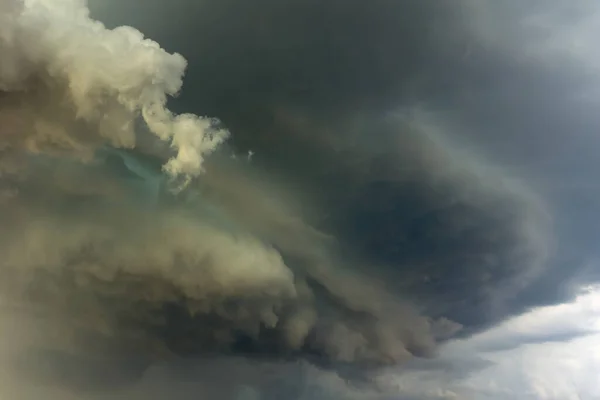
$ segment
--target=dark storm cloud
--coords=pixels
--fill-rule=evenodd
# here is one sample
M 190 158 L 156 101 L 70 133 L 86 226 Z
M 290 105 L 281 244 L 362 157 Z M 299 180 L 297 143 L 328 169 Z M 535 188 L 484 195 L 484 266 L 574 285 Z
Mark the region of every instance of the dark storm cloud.
M 403 296 L 387 290 L 377 275 L 369 277 L 358 266 L 365 261 L 344 253 L 344 237 L 335 238 L 335 224 L 319 224 L 324 207 L 316 197 L 307 203 L 296 198 L 302 187 L 288 187 L 276 177 L 244 160 L 229 160 L 227 148 L 207 159 L 229 135 L 217 121 L 188 114 L 175 115 L 166 108 L 167 97 L 178 94 L 186 62 L 179 54 L 170 54 L 132 28 L 109 30 L 89 18 L 84 4 L 77 1 L 2 2 L 2 125 L 4 182 L 7 186 L 2 208 L 3 298 L 7 310 L 2 314 L 16 326 L 13 339 L 23 346 L 56 346 L 60 351 L 103 353 L 114 349 L 151 356 L 236 353 L 275 358 L 308 358 L 329 368 L 338 364 L 384 365 L 434 353 L 437 339 L 454 334 L 461 325 L 422 314 Z M 415 148 L 417 159 L 426 158 L 427 144 L 414 135 L 406 141 L 424 149 Z
M 154 1 L 91 2 L 92 12 L 111 25 L 132 25 L 189 61 L 182 95 L 169 103 L 175 110 L 213 116 L 221 121 L 169 113 L 164 100 L 178 92 L 186 63 L 179 55 L 169 55 L 128 28 L 111 32 L 58 5 L 79 7 L 75 1 L 34 0 L 34 11 L 19 20 L 8 7 L 19 1 L 0 0 L 2 42 L 0 116 L 5 147 L 3 158 L 3 274 L 9 300 L 42 306 L 50 321 L 25 320 L 16 310 L 6 316 L 47 335 L 14 333 L 23 342 L 82 352 L 89 358 L 74 358 L 70 372 L 90 363 L 88 377 L 109 355 L 126 349 L 138 360 L 209 354 L 220 363 L 235 355 L 265 360 L 260 368 L 298 358 L 356 377 L 368 366 L 379 366 L 435 354 L 438 341 L 485 327 L 531 304 L 553 301 L 560 278 L 575 273 L 559 268 L 550 280 L 542 279 L 553 249 L 553 223 L 591 241 L 568 217 L 589 210 L 569 201 L 584 192 L 557 184 L 576 175 L 573 160 L 590 172 L 592 150 L 584 132 L 594 131 L 594 122 L 573 111 L 577 102 L 563 93 L 585 87 L 573 65 L 565 61 L 543 68 L 544 53 L 529 58 L 519 17 L 537 11 L 507 7 L 501 15 L 515 37 L 500 35 L 486 22 L 494 2 L 356 1 Z M 584 244 L 563 258 L 580 263 Z M 50 354 L 51 361 L 68 369 L 69 359 Z M 546 292 L 524 297 L 533 283 Z M 109 375 L 98 386 L 114 386 Z
M 496 3 L 476 2 L 471 20 L 478 38 L 478 49 L 467 59 L 455 80 L 457 86 L 464 89 L 447 91 L 444 102 L 439 104 L 452 119 L 460 121 L 470 140 L 478 142 L 483 150 L 494 158 L 510 165 L 511 169 L 527 177 L 528 184 L 544 197 L 552 210 L 555 231 L 559 237 L 556 243 L 555 258 L 537 284 L 522 294 L 514 305 L 516 310 L 539 304 L 551 304 L 572 297 L 574 287 L 586 281 L 598 281 L 598 268 L 589 268 L 590 260 L 596 257 L 596 239 L 600 225 L 597 201 L 599 193 L 594 172 L 597 168 L 598 129 L 600 125 L 598 114 L 598 53 L 593 40 L 598 19 L 597 3 L 584 0 L 567 3 L 557 2 L 510 2 Z
M 495 290 L 518 292 L 516 286 L 528 282 L 547 254 L 544 242 L 550 238 L 543 204 L 517 183 L 504 188 L 505 172 L 476 155 L 479 148 L 505 138 L 515 130 L 507 125 L 520 116 L 510 110 L 474 128 L 483 112 L 475 108 L 497 106 L 508 81 L 513 88 L 531 80 L 535 72 L 504 56 L 507 50 L 494 48 L 473 21 L 484 21 L 480 8 L 468 2 L 377 1 L 313 2 L 303 0 L 280 2 L 264 0 L 248 5 L 238 1 L 182 2 L 175 6 L 154 2 L 150 6 L 160 15 L 193 19 L 173 30 L 158 23 L 151 15 L 126 15 L 183 54 L 189 54 L 190 65 L 184 90 L 177 102 L 177 108 L 211 110 L 234 132 L 231 145 L 242 151 L 253 150 L 255 164 L 284 178 L 304 193 L 311 193 L 321 206 L 320 227 L 335 234 L 354 256 L 378 265 L 394 266 L 383 273 L 394 290 L 431 304 L 430 312 L 472 325 L 485 324 L 511 311 L 496 309 Z M 399 118 L 389 117 L 399 110 L 409 114 L 420 107 L 435 111 L 434 116 L 419 112 Z M 98 13 L 112 23 L 123 23 L 119 16 Z M 513 137 L 508 143 L 521 142 L 528 134 Z M 535 85 L 545 88 L 544 76 Z M 429 163 L 425 158 L 437 159 L 439 164 Z M 442 132 L 434 138 L 430 131 Z

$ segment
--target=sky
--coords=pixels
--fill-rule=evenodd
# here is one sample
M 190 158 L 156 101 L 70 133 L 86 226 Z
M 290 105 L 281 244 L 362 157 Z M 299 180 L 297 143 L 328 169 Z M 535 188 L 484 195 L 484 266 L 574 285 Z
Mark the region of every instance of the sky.
M 400 392 L 410 392 L 416 398 L 453 399 L 457 398 L 506 399 L 514 398 L 533 399 L 592 399 L 598 397 L 600 388 L 596 378 L 600 360 L 597 349 L 600 338 L 598 334 L 598 322 L 599 300 L 597 288 L 588 288 L 569 302 L 557 305 L 540 307 L 506 321 L 490 329 L 463 340 L 457 340 L 447 344 L 435 362 L 408 366 L 399 373 L 392 371 L 383 379 L 388 385 L 396 386 Z
M 517 0 L 390 1 L 236 0 L 0 0 L 0 274 L 0 366 L 5 376 L 0 395 L 19 399 L 185 398 L 254 399 L 592 399 L 600 396 L 595 373 L 599 370 L 600 301 L 597 238 L 600 233 L 599 193 L 596 181 L 600 92 L 599 7 L 593 0 L 521 2 Z

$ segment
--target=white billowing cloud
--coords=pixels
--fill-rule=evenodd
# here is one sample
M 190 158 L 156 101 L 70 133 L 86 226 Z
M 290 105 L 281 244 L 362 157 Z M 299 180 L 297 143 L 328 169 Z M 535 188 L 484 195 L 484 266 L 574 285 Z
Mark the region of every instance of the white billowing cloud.
M 597 379 L 598 371 L 600 367 L 600 354 L 597 349 L 600 344 L 600 334 L 595 334 L 576 338 L 563 342 L 553 342 L 528 344 L 514 349 L 489 355 L 489 359 L 497 364 L 489 370 L 475 374 L 465 382 L 465 386 L 470 387 L 476 391 L 488 382 L 488 391 L 492 393 L 495 387 L 498 393 L 495 397 L 500 398 L 501 390 L 508 391 L 513 394 L 515 398 L 529 398 L 539 400 L 548 400 L 594 398 L 600 397 L 600 386 Z
M 577 296 L 573 302 L 551 306 L 537 308 L 525 314 L 506 321 L 494 329 L 484 332 L 469 339 L 469 346 L 476 346 L 481 349 L 485 349 L 489 346 L 506 344 L 510 348 L 513 344 L 512 340 L 518 343 L 526 339 L 533 341 L 538 341 L 546 339 L 550 340 L 556 337 L 592 334 L 600 331 L 600 295 L 589 289 L 585 294 Z M 454 345 L 459 346 L 460 341 Z
M 172 175 L 195 176 L 202 172 L 203 156 L 212 152 L 227 136 L 227 132 L 212 129 L 212 120 L 189 114 L 175 115 L 166 108 L 168 97 L 177 95 L 182 85 L 182 79 L 187 63 L 181 55 L 168 53 L 155 42 L 146 38 L 136 29 L 129 27 L 106 29 L 102 23 L 90 19 L 86 2 L 79 0 L 1 0 L 0 5 L 0 47 L 2 54 L 0 65 L 0 88 L 3 92 L 0 119 L 3 126 L 2 147 L 20 145 L 28 149 L 43 152 L 59 147 L 67 151 L 80 153 L 89 148 L 91 144 L 104 141 L 116 146 L 131 148 L 136 146 L 135 121 L 141 116 L 150 130 L 161 139 L 170 143 L 176 154 L 164 167 Z
M 380 378 L 382 385 L 390 390 L 416 397 L 437 398 L 466 398 L 506 400 L 511 399 L 550 400 L 592 399 L 600 397 L 600 382 L 597 378 L 600 368 L 600 292 L 595 288 L 589 288 L 569 303 L 537 308 L 470 338 L 449 342 L 442 350 L 438 360 L 416 364 L 399 372 L 392 372 Z

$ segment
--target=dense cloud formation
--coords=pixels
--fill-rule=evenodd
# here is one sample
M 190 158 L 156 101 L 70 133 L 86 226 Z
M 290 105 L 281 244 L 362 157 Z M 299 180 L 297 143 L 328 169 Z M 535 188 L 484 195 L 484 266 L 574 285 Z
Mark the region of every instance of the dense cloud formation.
M 211 121 L 190 115 L 175 116 L 165 108 L 166 97 L 177 93 L 185 63 L 179 55 L 169 55 L 132 28 L 109 30 L 88 18 L 86 7 L 78 2 L 4 2 L 3 47 L 3 160 L 5 189 L 2 242 L 4 285 L 3 296 L 8 306 L 31 307 L 38 313 L 57 315 L 39 329 L 57 329 L 63 345 L 71 346 L 101 332 L 129 350 L 185 354 L 238 351 L 272 355 L 312 354 L 329 362 L 396 363 L 412 355 L 425 356 L 432 353 L 440 325 L 456 331 L 455 324 L 439 323 L 421 315 L 405 300 L 385 291 L 383 285 L 352 270 L 353 259 L 336 255 L 327 235 L 310 226 L 275 189 L 243 170 L 251 167 L 215 159 L 204 177 L 191 183 L 204 169 L 204 158 L 228 135 Z M 170 184 L 180 179 L 175 194 L 169 193 Z M 159 140 L 167 141 L 170 146 L 160 146 Z
M 132 381 L 151 363 L 175 360 L 186 373 L 205 376 L 231 374 L 237 382 L 272 391 L 271 399 L 289 395 L 289 385 L 278 389 L 273 376 L 289 374 L 305 385 L 311 374 L 337 382 L 338 396 L 353 396 L 338 377 L 314 372 L 325 367 L 346 378 L 364 378 L 365 372 L 437 354 L 440 342 L 481 330 L 529 305 L 553 301 L 558 280 L 576 275 L 554 267 L 555 227 L 574 233 L 572 211 L 583 211 L 541 174 L 545 169 L 567 174 L 565 169 L 545 163 L 561 145 L 565 153 L 585 147 L 579 136 L 564 142 L 558 116 L 545 124 L 553 141 L 541 150 L 537 123 L 540 110 L 566 110 L 568 101 L 546 104 L 524 96 L 515 102 L 510 91 L 523 86 L 552 99 L 568 85 L 559 83 L 549 68 L 539 73 L 536 62 L 556 49 L 529 53 L 532 44 L 522 39 L 515 50 L 514 39 L 487 22 L 493 7 L 465 0 L 434 2 L 269 0 L 178 2 L 147 1 L 91 2 L 90 8 L 113 29 L 91 18 L 83 0 L 0 0 L 0 183 L 1 187 L 0 230 L 2 325 L 13 327 L 0 337 L 4 365 L 21 378 L 86 388 L 108 388 Z M 213 396 L 252 398 L 252 391 L 208 377 L 194 391 L 222 390 Z M 499 9 L 520 38 L 528 38 L 530 26 L 515 17 L 524 13 L 509 5 Z M 538 151 L 540 164 L 526 169 L 531 148 Z M 581 252 L 571 249 L 560 259 L 579 262 Z M 146 39 L 138 30 L 120 25 L 134 25 L 159 43 Z M 190 366 L 179 358 L 201 357 Z M 212 379 L 217 389 L 199 388 Z
M 352 257 L 392 268 L 384 275 L 388 282 L 399 282 L 405 295 L 408 287 L 430 301 L 434 292 L 436 306 L 458 303 L 465 299 L 438 298 L 441 290 L 449 296 L 462 296 L 464 288 L 480 291 L 480 279 L 492 270 L 514 269 L 505 278 L 527 284 L 519 275 L 535 271 L 547 254 L 549 222 L 540 199 L 535 199 L 531 188 L 489 164 L 468 139 L 472 129 L 462 129 L 458 115 L 448 119 L 440 102 L 454 93 L 473 92 L 472 83 L 462 77 L 489 55 L 494 55 L 471 24 L 478 8 L 467 2 L 448 2 L 442 5 L 419 1 L 397 2 L 318 2 L 291 0 L 284 3 L 265 0 L 254 2 L 251 8 L 232 0 L 189 3 L 169 8 L 159 1 L 148 2 L 149 14 L 134 13 L 135 2 L 125 4 L 127 19 L 101 12 L 106 3 L 95 7 L 100 15 L 116 24 L 132 21 L 189 57 L 192 66 L 188 72 L 185 89 L 175 105 L 182 110 L 206 110 L 217 116 L 235 133 L 229 143 L 240 152 L 254 151 L 253 165 L 270 172 L 319 205 L 318 226 L 334 235 L 353 252 Z M 468 323 L 486 324 L 491 293 L 482 286 L 478 300 L 456 305 L 452 312 Z M 178 29 L 165 28 L 157 16 L 184 21 Z M 481 261 L 490 250 L 499 260 Z M 477 220 L 468 228 L 458 226 L 468 219 Z M 485 271 L 476 264 L 497 263 Z M 414 285 L 414 281 L 433 280 L 433 284 Z M 488 127 L 475 133 L 483 137 Z M 429 257 L 434 247 L 439 256 Z M 488 68 L 476 73 L 489 75 Z M 463 307 L 474 307 L 471 313 Z

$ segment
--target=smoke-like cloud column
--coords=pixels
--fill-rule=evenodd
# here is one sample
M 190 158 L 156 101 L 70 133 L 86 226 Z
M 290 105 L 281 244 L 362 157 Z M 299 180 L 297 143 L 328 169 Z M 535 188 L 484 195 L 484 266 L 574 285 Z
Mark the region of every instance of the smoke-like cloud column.
M 214 150 L 227 136 L 227 132 L 211 130 L 211 120 L 191 115 L 173 115 L 166 107 L 167 97 L 176 95 L 181 88 L 186 62 L 181 55 L 168 53 L 135 29 L 124 27 L 112 30 L 105 29 L 102 24 L 89 18 L 85 2 L 77 0 L 53 1 L 16 1 L 4 0 L 2 4 L 2 57 L 0 86 L 4 92 L 14 93 L 3 107 L 4 144 L 38 152 L 61 150 L 83 156 L 103 141 L 118 147 L 133 148 L 136 141 L 134 127 L 136 118 L 141 115 L 148 128 L 161 139 L 170 142 L 177 154 L 165 165 L 165 169 L 172 174 L 198 175 L 202 169 L 203 157 Z M 11 126 L 11 120 L 28 121 L 29 126 Z

